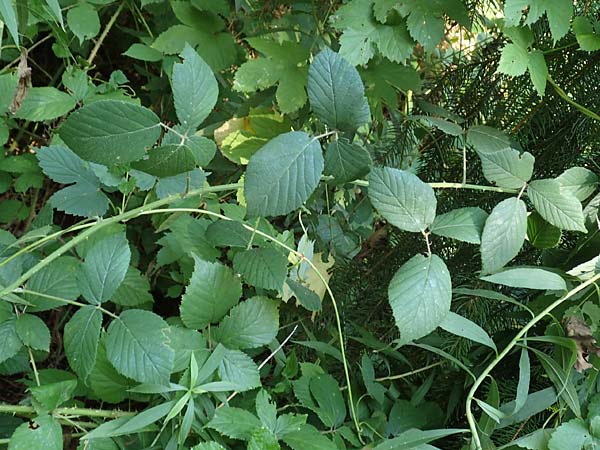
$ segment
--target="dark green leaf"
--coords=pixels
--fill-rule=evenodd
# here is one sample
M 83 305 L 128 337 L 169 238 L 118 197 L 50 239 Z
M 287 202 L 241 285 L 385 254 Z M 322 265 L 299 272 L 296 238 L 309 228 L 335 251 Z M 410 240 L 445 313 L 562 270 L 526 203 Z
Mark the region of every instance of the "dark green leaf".
M 102 313 L 95 306 L 85 306 L 76 311 L 75 313 L 67 323 L 64 330 L 64 342 L 65 354 L 73 371 L 85 382 L 93 369 L 98 351 L 98 347 L 102 323 Z

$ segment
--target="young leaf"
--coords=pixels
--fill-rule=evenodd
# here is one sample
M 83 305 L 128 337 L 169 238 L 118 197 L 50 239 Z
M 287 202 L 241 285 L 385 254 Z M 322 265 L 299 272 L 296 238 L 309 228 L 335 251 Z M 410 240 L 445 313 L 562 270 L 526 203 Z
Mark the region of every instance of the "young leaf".
M 450 311 L 440 324 L 439 326 L 447 332 L 454 334 L 490 347 L 495 351 L 497 351 L 496 345 L 485 330 L 475 323 L 470 320 Z
M 221 322 L 218 328 L 213 331 L 213 336 L 216 341 L 231 349 L 241 349 L 256 348 L 268 344 L 276 337 L 279 326 L 279 316 L 276 302 L 263 297 L 253 297 L 233 307 L 228 315 Z
M 256 429 L 261 428 L 261 423 L 258 418 L 249 412 L 243 409 L 226 406 L 217 409 L 213 418 L 206 426 L 212 428 L 224 435 L 236 439 L 249 440 Z
M 559 181 L 551 179 L 531 181 L 527 189 L 527 193 L 537 212 L 549 223 L 561 229 L 587 232 L 581 205 L 580 201 L 575 197 L 561 190 L 561 186 Z
M 147 158 L 132 163 L 132 168 L 160 178 L 174 176 L 186 172 L 188 172 L 196 167 L 196 158 L 191 148 L 184 144 L 180 145 L 163 145 L 149 150 L 147 154 Z
M 64 343 L 65 353 L 70 366 L 77 375 L 85 382 L 93 369 L 98 351 L 98 347 L 102 323 L 102 313 L 95 306 L 83 306 L 75 313 L 67 323 L 64 330 Z
M 324 48 L 315 58 L 309 69 L 308 88 L 309 99 L 313 112 L 331 128 L 343 131 L 354 131 L 370 119 L 370 112 L 366 97 L 364 95 L 364 87 L 358 71 L 341 56 L 328 48 Z
M 288 261 L 286 255 L 273 248 L 268 247 L 266 248 L 257 248 L 237 253 L 233 260 L 233 267 L 235 271 L 241 274 L 250 285 L 260 288 L 275 290 L 281 290 L 287 274 Z
M 131 253 L 127 239 L 124 234 L 120 233 L 105 238 L 94 245 L 90 250 L 86 256 L 85 261 L 77 273 L 77 282 L 84 298 L 89 302 L 93 304 L 100 304 L 111 298 L 123 280 L 128 269 L 131 257 Z
M 372 165 L 372 160 L 370 155 L 366 149 L 359 145 L 351 143 L 343 138 L 330 142 L 325 153 L 325 166 L 324 171 L 325 175 L 330 175 L 334 177 L 333 183 L 339 185 L 361 178 L 369 172 Z
M 430 228 L 432 233 L 441 236 L 448 237 L 475 244 L 481 243 L 481 234 L 486 220 L 488 216 L 487 212 L 477 207 L 465 207 L 456 209 L 444 214 L 436 216 Z
M 28 314 L 23 314 L 17 317 L 15 326 L 17 334 L 25 346 L 29 347 L 33 349 L 48 352 L 50 348 L 50 342 L 51 340 L 50 331 L 42 319 L 34 315 Z
M 61 127 L 59 133 L 64 142 L 79 156 L 85 160 L 108 166 L 123 164 L 141 159 L 145 156 L 146 148 L 152 146 L 157 140 L 161 131 L 159 118 L 150 110 L 130 102 L 115 100 L 102 100 L 91 103 L 72 113 Z
M 271 140 L 250 158 L 244 184 L 244 192 L 247 204 L 248 216 L 276 216 L 286 214 L 301 206 L 308 198 L 318 185 L 324 166 L 324 162 L 319 141 L 302 132 L 294 131 L 279 136 Z
M 598 177 L 594 172 L 582 167 L 573 167 L 568 169 L 555 179 L 560 183 L 560 189 L 561 193 L 574 196 L 577 200 L 582 201 L 586 200 L 598 187 Z
M 487 180 L 501 187 L 519 189 L 531 178 L 535 159 L 531 154 L 527 152 L 521 153 L 517 150 L 513 148 L 507 148 L 492 152 L 477 152 L 482 164 L 484 175 Z
M 168 382 L 174 364 L 174 352 L 167 344 L 167 331 L 168 327 L 164 320 L 155 314 L 148 311 L 136 310 L 126 310 L 118 318 L 113 320 L 109 326 L 106 341 L 107 356 L 113 366 L 122 374 L 142 383 L 150 383 L 163 384 Z
M 520 199 L 514 198 L 509 198 L 496 205 L 487 219 L 483 230 L 481 242 L 481 255 L 484 274 L 496 271 L 501 268 L 518 254 L 522 246 L 526 235 L 527 213 L 525 204 Z
M 241 392 L 255 388 L 260 385 L 260 378 L 258 368 L 251 358 L 241 351 L 227 349 L 219 365 L 218 372 L 222 381 L 227 382 L 233 386 L 236 391 Z
M 519 267 L 515 268 L 509 268 L 500 272 L 488 276 L 482 277 L 483 280 L 512 287 L 519 287 L 531 289 L 554 290 L 566 290 L 566 284 L 563 278 L 557 274 L 540 268 L 530 267 Z
M 369 175 L 369 197 L 373 205 L 385 219 L 402 230 L 416 232 L 423 231 L 434 222 L 437 202 L 433 189 L 427 184 L 411 173 L 393 168 L 385 167 L 383 168 L 374 168 Z
M 230 309 L 238 303 L 242 292 L 241 282 L 233 273 L 230 268 L 217 262 L 213 263 L 205 261 L 194 255 L 193 257 L 195 262 L 194 271 L 182 299 L 181 308 L 181 319 L 188 328 L 201 329 L 210 324 L 218 321 L 225 316 Z
M 402 343 L 407 343 L 425 336 L 435 329 L 443 320 L 449 312 L 452 293 L 452 288 L 450 275 L 444 262 L 436 255 L 424 256 L 418 253 L 408 261 L 396 272 L 388 288 L 389 301 L 392 308 L 396 324 L 400 330 Z
M 269 429 L 263 428 L 258 428 L 253 434 L 248 444 L 247 450 L 280 450 L 281 448 L 278 443 L 277 437 Z
M 181 124 L 185 130 L 195 130 L 206 118 L 215 106 L 219 92 L 217 82 L 211 69 L 192 47 L 186 44 L 181 54 L 184 62 L 180 64 L 174 64 L 172 77 L 173 87 L 173 96 L 177 115 Z
M 24 423 L 17 428 L 12 435 L 8 447 L 9 450 L 30 450 L 34 449 L 55 450 L 63 450 L 63 438 L 60 424 L 50 415 L 43 415 L 37 417 L 32 420 L 33 424 L 28 422 Z

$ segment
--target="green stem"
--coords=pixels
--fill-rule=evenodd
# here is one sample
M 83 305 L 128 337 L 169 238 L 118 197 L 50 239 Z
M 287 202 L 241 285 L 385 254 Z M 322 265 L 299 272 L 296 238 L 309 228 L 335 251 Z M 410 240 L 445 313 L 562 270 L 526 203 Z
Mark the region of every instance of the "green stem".
M 576 102 L 571 98 L 568 95 L 561 87 L 557 85 L 549 74 L 547 77 L 548 82 L 553 86 L 558 95 L 585 115 L 597 121 L 600 121 L 600 115 L 592 111 L 580 104 Z
M 119 6 L 115 12 L 111 17 L 102 33 L 99 37 L 89 56 L 87 60 L 88 65 L 91 65 L 99 50 L 118 17 L 125 5 L 125 0 Z
M 475 381 L 467 397 L 466 404 L 466 415 L 473 441 L 476 450 L 483 450 L 477 429 L 477 425 L 471 409 L 473 400 L 478 389 L 498 363 L 514 348 L 527 332 L 554 309 L 562 303 L 593 284 L 600 279 L 600 273 L 591 278 L 565 294 L 547 307 L 537 315 L 518 332 L 504 349 L 484 370 Z
M 59 415 L 71 417 L 88 417 L 109 418 L 111 419 L 123 417 L 130 417 L 138 413 L 118 410 L 109 410 L 67 407 L 63 407 L 61 408 L 56 408 L 53 412 Z M 0 413 L 29 416 L 37 414 L 36 410 L 31 406 L 0 404 Z

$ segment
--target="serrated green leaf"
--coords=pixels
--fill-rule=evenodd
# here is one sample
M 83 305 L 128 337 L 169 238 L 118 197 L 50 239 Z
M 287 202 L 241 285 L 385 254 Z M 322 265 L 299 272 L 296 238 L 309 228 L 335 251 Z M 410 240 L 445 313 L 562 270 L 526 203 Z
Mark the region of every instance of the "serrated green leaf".
M 252 232 L 243 226 L 242 222 L 235 221 L 219 221 L 211 223 L 208 227 L 206 233 L 206 237 L 214 246 L 221 247 L 231 247 L 246 248 L 252 236 Z M 258 236 L 255 235 L 255 241 Z
M 226 349 L 222 360 L 219 365 L 218 372 L 221 380 L 230 384 L 236 391 L 241 392 L 252 389 L 260 386 L 260 379 L 258 367 L 250 357 L 241 351 Z
M 194 255 L 193 257 L 195 262 L 194 271 L 182 299 L 181 308 L 181 319 L 188 328 L 200 329 L 223 318 L 231 308 L 237 304 L 240 298 L 242 291 L 240 280 L 233 274 L 230 268 L 217 262 L 213 263 L 205 261 Z
M 322 310 L 322 303 L 320 298 L 314 291 L 295 280 L 288 278 L 286 281 L 286 283 L 292 291 L 298 302 L 307 310 L 316 312 Z
M 59 257 L 50 264 L 34 274 L 28 281 L 26 286 L 27 290 L 50 296 L 71 300 L 75 300 L 80 296 L 80 291 L 76 281 L 76 273 L 80 263 L 76 258 L 70 257 Z M 27 309 L 36 312 L 43 311 L 64 305 L 65 303 L 29 293 L 25 295 L 25 299 L 34 306 Z
M 324 173 L 335 178 L 331 181 L 337 185 L 356 180 L 364 176 L 369 172 L 372 165 L 372 160 L 370 155 L 366 149 L 359 145 L 350 143 L 348 140 L 340 139 L 331 142 L 327 147 L 324 160 Z
M 281 450 L 276 436 L 269 430 L 265 428 L 258 428 L 253 434 L 248 444 L 247 450 Z
M 434 222 L 437 202 L 433 189 L 412 173 L 388 167 L 382 168 L 373 168 L 369 176 L 369 197 L 373 205 L 382 216 L 389 222 L 402 230 L 416 232 L 423 231 Z
M 317 187 L 324 167 L 323 156 L 319 142 L 304 132 L 295 131 L 283 134 L 273 139 L 266 144 L 250 158 L 244 184 L 244 193 L 247 204 L 247 212 L 249 217 L 262 216 L 276 216 L 286 214 L 301 206 Z
M 268 248 L 256 248 L 237 253 L 233 259 L 233 267 L 236 272 L 240 273 L 247 282 L 253 286 L 266 289 L 277 290 L 281 290 L 288 272 L 287 268 L 288 262 L 286 255 L 275 249 L 267 247 Z
M 131 256 L 131 252 L 128 241 L 124 234 L 119 233 L 107 237 L 98 242 L 91 248 L 87 254 L 84 262 L 77 273 L 77 279 L 78 285 L 84 298 L 92 304 L 98 305 L 110 299 L 117 289 L 123 280 L 128 269 Z
M 486 220 L 482 234 L 481 243 L 481 253 L 483 272 L 488 273 L 494 272 L 501 268 L 518 254 L 522 246 L 526 235 L 527 219 L 527 212 L 525 204 L 520 199 L 514 198 L 509 198 L 496 205 Z
M 552 434 L 548 442 L 548 450 L 563 450 L 567 449 L 572 450 L 581 450 L 587 445 L 592 443 L 593 439 L 586 424 L 582 418 L 575 418 L 561 424 Z
M 539 268 L 518 267 L 507 269 L 489 276 L 482 277 L 483 280 L 494 283 L 512 287 L 519 287 L 531 289 L 554 290 L 566 290 L 566 284 L 563 278 L 559 275 Z
M 96 187 L 100 185 L 97 177 L 87 163 L 86 163 L 68 148 L 61 146 L 51 146 L 47 147 L 42 147 L 35 152 L 40 166 L 44 173 L 53 180 L 60 184 L 80 183 L 92 185 Z
M 95 306 L 83 306 L 75 313 L 67 323 L 64 330 L 64 342 L 65 354 L 73 371 L 85 382 L 90 374 L 95 364 L 98 351 L 98 347 L 102 323 L 102 313 Z
M 52 417 L 48 415 L 43 415 L 33 419 L 33 425 L 27 422 L 24 423 L 17 428 L 12 435 L 8 447 L 9 450 L 30 450 L 34 449 L 53 450 L 63 450 L 63 438 L 60 424 Z
M 276 337 L 279 326 L 279 315 L 276 302 L 272 300 L 262 297 L 253 297 L 233 307 L 227 316 L 223 318 L 218 328 L 212 331 L 213 336 L 216 341 L 231 349 L 243 349 L 254 348 L 269 344 Z
M 106 341 L 107 356 L 113 366 L 122 374 L 142 383 L 167 383 L 173 368 L 174 352 L 167 344 L 167 325 L 162 318 L 151 312 L 139 310 L 128 310 L 121 313 L 118 319 L 114 319 L 109 326 Z
M 187 130 L 196 129 L 206 118 L 215 106 L 219 91 L 216 79 L 211 69 L 198 54 L 187 44 L 180 55 L 185 62 L 173 66 L 172 80 L 173 84 L 173 94 L 176 112 L 182 126 Z
M 527 238 L 534 247 L 543 249 L 556 247 L 560 241 L 562 236 L 561 230 L 545 221 L 538 213 L 534 211 L 528 216 L 527 223 Z
M 105 337 L 101 337 L 97 352 L 96 361 L 88 379 L 89 384 L 94 394 L 106 402 L 111 403 L 120 403 L 130 395 L 128 391 L 138 383 L 120 374 L 110 363 L 106 354 L 106 341 Z
M 0 341 L 2 344 L 0 347 L 0 363 L 2 363 L 16 355 L 22 347 L 23 345 L 16 331 L 16 318 L 12 318 L 0 323 Z
M 417 41 L 422 44 L 425 50 L 430 52 L 434 50 L 443 37 L 445 22 L 441 17 L 434 15 L 437 12 L 425 7 L 413 7 L 407 19 L 407 27 L 412 37 Z
M 298 431 L 292 431 L 286 434 L 282 439 L 288 446 L 294 450 L 335 450 L 338 448 L 327 437 L 322 434 L 314 427 L 308 424 L 303 424 Z
M 565 171 L 555 179 L 560 183 L 560 191 L 573 196 L 580 201 L 586 200 L 598 187 L 598 176 L 593 172 L 588 169 L 581 167 L 572 167 Z
M 114 100 L 102 100 L 91 103 L 72 113 L 61 127 L 59 133 L 64 142 L 82 159 L 109 166 L 117 164 L 123 164 L 141 159 L 146 153 L 146 148 L 152 146 L 157 140 L 160 134 L 160 120 L 151 110 L 129 102 Z
M 545 92 L 548 74 L 548 68 L 543 53 L 539 50 L 530 51 L 529 54 L 528 70 L 530 75 L 530 78 L 539 96 L 543 97 Z
M 132 168 L 160 178 L 174 176 L 194 169 L 196 165 L 195 153 L 186 145 L 171 145 L 163 145 L 149 150 L 147 154 L 147 158 L 132 163 Z
M 407 343 L 425 336 L 435 329 L 443 320 L 449 312 L 452 293 L 452 288 L 450 275 L 444 262 L 436 255 L 425 256 L 417 254 L 400 267 L 392 279 L 388 289 L 389 302 L 392 308 L 396 324 L 400 331 L 402 343 Z
M 60 190 L 56 192 L 50 197 L 49 201 L 53 208 L 76 216 L 89 217 L 101 217 L 107 212 L 109 204 L 108 197 L 101 191 L 99 187 L 88 184 L 77 183 Z
M 100 32 L 100 22 L 98 14 L 95 8 L 91 5 L 87 3 L 80 3 L 69 9 L 67 13 L 67 24 L 71 30 L 79 40 L 81 45 L 86 40 L 94 37 Z
M 259 418 L 263 426 L 272 432 L 275 432 L 277 425 L 277 407 L 276 403 L 271 400 L 269 393 L 265 390 L 261 389 L 256 397 L 256 411 Z
M 15 327 L 17 334 L 24 345 L 33 349 L 48 352 L 50 348 L 50 343 L 51 339 L 50 335 L 50 331 L 42 319 L 34 315 L 28 314 L 22 314 L 16 318 Z
M 440 324 L 441 328 L 448 332 L 487 346 L 491 348 L 495 351 L 497 351 L 496 345 L 485 330 L 475 323 L 468 319 L 460 315 L 450 311 Z
M 339 386 L 335 379 L 330 374 L 320 374 L 310 378 L 310 391 L 317 405 L 314 409 L 323 424 L 329 428 L 334 429 L 340 426 L 344 421 L 346 417 L 346 408 L 344 399 L 340 392 Z
M 208 351 L 206 347 L 206 339 L 197 331 L 178 326 L 171 325 L 169 329 L 169 342 L 171 347 L 175 352 L 175 356 L 173 372 L 179 372 L 187 369 L 190 365 L 191 357 L 193 353 L 197 362 L 202 361 L 206 358 Z
M 479 153 L 494 153 L 504 149 L 513 147 L 510 138 L 503 132 L 491 127 L 481 125 L 477 125 L 469 128 L 467 136 L 468 141 L 475 149 Z
M 525 74 L 528 68 L 529 60 L 529 56 L 526 49 L 516 44 L 511 43 L 505 45 L 502 51 L 497 71 L 510 76 L 519 76 Z
M 484 175 L 487 180 L 501 187 L 519 189 L 531 178 L 535 159 L 531 154 L 527 152 L 521 153 L 517 150 L 513 148 L 507 148 L 492 152 L 477 152 L 482 164 Z
M 561 186 L 558 180 L 551 179 L 532 181 L 528 186 L 527 193 L 537 212 L 549 223 L 561 229 L 587 232 L 583 215 L 581 203 L 577 198 L 567 192 L 561 191 Z
M 235 439 L 249 440 L 256 429 L 261 428 L 261 423 L 257 417 L 245 410 L 233 407 L 226 406 L 217 409 L 214 416 L 207 426 L 214 429 L 222 434 Z
M 55 119 L 66 114 L 76 106 L 76 100 L 71 96 L 53 87 L 36 87 L 30 88 L 19 110 L 15 113 L 15 117 L 32 121 L 42 121 Z
M 312 110 L 320 119 L 332 128 L 344 131 L 353 131 L 370 120 L 370 113 L 368 103 L 364 93 L 364 87 L 358 71 L 339 55 L 327 48 L 316 56 L 309 69 L 308 86 L 308 95 Z
M 581 49 L 588 52 L 600 50 L 600 34 L 596 32 L 593 25 L 587 17 L 579 16 L 575 16 L 573 20 L 572 28 Z
M 481 234 L 488 215 L 485 211 L 477 207 L 465 207 L 456 209 L 444 214 L 436 216 L 430 228 L 432 233 L 441 236 L 448 237 L 475 244 L 481 243 Z
M 148 280 L 136 267 L 129 266 L 122 282 L 112 296 L 110 300 L 116 304 L 124 306 L 135 306 L 143 304 L 148 304 L 153 302 L 153 298 L 150 292 L 150 284 Z
M 155 62 L 160 61 L 163 57 L 162 53 L 155 49 L 144 44 L 138 43 L 134 43 L 122 54 L 125 56 L 143 61 L 151 62 Z

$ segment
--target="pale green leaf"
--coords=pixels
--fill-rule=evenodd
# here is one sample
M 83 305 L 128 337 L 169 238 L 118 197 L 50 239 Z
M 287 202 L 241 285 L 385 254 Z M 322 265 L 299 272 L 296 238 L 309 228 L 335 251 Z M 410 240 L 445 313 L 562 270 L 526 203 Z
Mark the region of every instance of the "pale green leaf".
M 561 190 L 561 185 L 559 181 L 551 179 L 533 181 L 528 185 L 527 192 L 528 196 L 538 213 L 549 223 L 563 230 L 571 230 L 587 232 L 581 205 L 580 201 L 575 197 L 567 192 Z
M 425 256 L 417 254 L 400 267 L 392 279 L 388 289 L 389 302 L 392 308 L 396 324 L 400 331 L 402 343 L 407 343 L 425 336 L 439 326 L 449 312 L 452 293 L 452 288 L 450 275 L 444 262 L 437 255 Z
M 222 319 L 218 328 L 211 332 L 214 339 L 230 349 L 243 349 L 254 348 L 269 344 L 276 337 L 279 327 L 279 315 L 276 301 L 262 297 L 252 297 L 233 307 L 228 315 Z
M 494 272 L 501 268 L 518 254 L 523 244 L 526 235 L 527 219 L 527 212 L 525 204 L 520 199 L 514 198 L 509 198 L 496 205 L 487 219 L 482 233 L 481 246 L 481 254 L 483 270 L 484 273 Z
M 247 204 L 247 211 L 249 216 L 276 216 L 286 214 L 300 207 L 308 198 L 316 188 L 320 180 L 324 165 L 323 156 L 319 142 L 305 133 L 296 131 L 283 134 L 273 139 L 266 144 L 250 158 L 244 184 L 244 192 Z
M 482 125 L 477 125 L 469 128 L 467 136 L 468 141 L 475 149 L 479 153 L 492 153 L 503 150 L 512 146 L 510 138 L 503 132 L 494 128 Z
M 170 145 L 163 145 L 149 150 L 145 159 L 133 162 L 131 166 L 135 169 L 160 178 L 169 177 L 188 172 L 196 167 L 196 160 L 195 155 L 191 148 L 186 145 L 172 144 Z
M 226 349 L 223 358 L 219 365 L 218 372 L 222 381 L 226 382 L 233 387 L 236 391 L 241 392 L 253 389 L 260 386 L 260 379 L 258 367 L 250 357 L 244 353 L 238 350 L 232 350 Z
M 181 319 L 188 328 L 200 329 L 223 318 L 231 308 L 237 304 L 242 292 L 241 282 L 233 273 L 230 268 L 217 262 L 213 263 L 205 261 L 194 255 L 195 266 L 194 271 L 182 299 L 181 308 Z
M 496 351 L 497 349 L 495 344 L 486 331 L 478 325 L 470 320 L 460 315 L 450 311 L 440 324 L 439 326 L 443 329 L 448 332 L 487 346 Z
M 502 51 L 497 71 L 510 76 L 519 76 L 525 74 L 528 68 L 529 60 L 529 56 L 526 49 L 516 44 L 511 43 L 505 45 Z
M 359 145 L 351 143 L 347 140 L 343 139 L 339 139 L 331 142 L 327 147 L 325 154 L 324 164 L 325 166 L 324 171 L 325 175 L 329 175 L 335 177 L 331 182 L 337 185 L 342 184 L 359 179 L 364 176 L 369 172 L 372 165 L 372 160 L 370 155 L 366 149 Z
M 53 87 L 36 87 L 30 88 L 19 110 L 15 113 L 15 117 L 32 121 L 42 121 L 55 119 L 66 114 L 76 106 L 76 100 L 71 96 Z
M 568 169 L 555 179 L 560 183 L 560 188 L 561 192 L 571 195 L 578 199 L 580 202 L 585 200 L 598 188 L 598 176 L 593 172 L 588 169 L 581 167 L 573 167 Z
M 552 290 L 566 290 L 566 284 L 563 278 L 558 274 L 540 268 L 519 267 L 507 269 L 489 276 L 482 277 L 483 280 L 494 283 L 512 287 L 519 287 L 531 289 Z
M 80 44 L 85 40 L 95 37 L 100 32 L 100 22 L 98 14 L 95 8 L 88 3 L 80 3 L 69 9 L 67 13 L 67 24 L 71 30 L 79 40 Z
M 373 205 L 382 216 L 389 222 L 402 230 L 416 232 L 423 231 L 434 222 L 437 202 L 433 189 L 412 173 L 392 168 L 386 167 L 384 168 L 374 168 L 369 175 L 369 197 Z
M 26 422 L 19 426 L 12 435 L 8 446 L 8 450 L 31 450 L 35 449 L 44 450 L 63 450 L 63 437 L 60 424 L 52 417 L 48 415 L 43 415 L 37 417 L 32 420 L 33 424 Z
M 535 158 L 528 152 L 521 153 L 517 150 L 513 148 L 503 148 L 505 149 L 491 152 L 477 152 L 482 164 L 484 175 L 487 180 L 501 187 L 519 189 L 530 179 L 532 175 Z
M 36 152 L 36 156 L 40 166 L 44 173 L 53 180 L 60 184 L 81 183 L 91 185 L 95 187 L 99 187 L 99 182 L 97 177 L 87 163 L 68 148 L 61 146 L 40 147 Z
M 85 217 L 101 217 L 107 212 L 109 204 L 107 196 L 101 191 L 99 186 L 94 186 L 90 184 L 77 183 L 60 190 L 56 192 L 50 197 L 49 202 L 53 208 L 67 213 L 73 215 Z
M 583 16 L 574 16 L 572 27 L 579 45 L 582 50 L 590 52 L 600 50 L 600 33 L 597 33 L 589 19 Z
M 24 345 L 33 349 L 36 350 L 48 352 L 50 348 L 50 342 L 51 340 L 50 331 L 42 319 L 34 315 L 28 314 L 22 314 L 17 317 L 15 326 L 17 334 Z
M 163 56 L 161 52 L 153 48 L 143 44 L 139 43 L 133 43 L 123 55 L 126 56 L 143 61 L 152 62 L 160 61 Z
M 233 267 L 236 272 L 240 273 L 247 282 L 251 285 L 259 288 L 275 290 L 281 290 L 288 272 L 287 269 L 288 261 L 286 255 L 279 251 L 273 248 L 268 247 L 266 248 L 256 248 L 237 253 L 233 259 Z
M 269 394 L 266 390 L 261 389 L 257 395 L 255 404 L 257 414 L 263 426 L 274 433 L 277 426 L 277 407 L 276 403 L 272 400 Z
M 340 55 L 327 48 L 316 56 L 309 69 L 308 88 L 308 95 L 312 110 L 320 119 L 332 128 L 344 131 L 353 131 L 370 120 L 370 112 L 366 97 L 364 95 L 364 86 L 357 70 L 352 66 Z
M 231 438 L 238 439 L 249 440 L 256 429 L 261 428 L 261 423 L 258 418 L 249 412 L 243 409 L 226 406 L 217 409 L 214 416 L 207 426 L 214 429 L 220 433 Z
M 417 41 L 422 44 L 424 49 L 429 52 L 434 51 L 437 45 L 444 36 L 445 28 L 445 23 L 442 18 L 433 14 L 435 12 L 425 7 L 413 7 L 407 19 L 407 26 L 411 36 Z
M 173 368 L 174 352 L 167 344 L 167 333 L 168 327 L 164 320 L 155 314 L 148 311 L 136 310 L 128 310 L 121 313 L 118 319 L 114 319 L 109 326 L 106 341 L 107 356 L 113 366 L 122 374 L 142 383 L 167 383 Z
M 592 443 L 594 439 L 591 435 L 586 423 L 580 418 L 575 418 L 561 424 L 554 432 L 548 442 L 548 450 L 581 450 L 587 445 Z
M 211 112 L 217 100 L 219 91 L 216 79 L 211 69 L 198 54 L 187 44 L 181 53 L 184 63 L 173 65 L 173 73 L 172 77 L 174 102 L 177 115 L 182 126 L 187 130 L 192 130 L 197 128 Z
M 65 354 L 73 371 L 85 382 L 93 369 L 98 351 L 98 347 L 102 323 L 102 313 L 95 306 L 84 306 L 77 311 L 66 324 L 64 330 L 64 342 Z
M 512 444 L 518 447 L 527 449 L 532 450 L 547 450 L 550 437 L 553 430 L 545 429 L 539 429 L 529 434 L 512 441 Z
M 481 243 L 481 234 L 488 215 L 485 211 L 477 207 L 465 207 L 456 209 L 444 214 L 436 216 L 430 228 L 432 233 L 441 236 L 448 237 L 475 244 Z
M 377 25 L 377 26 L 372 38 L 377 47 L 382 55 L 392 62 L 403 63 L 412 55 L 414 49 L 415 43 L 411 37 L 407 28 L 407 23 L 402 21 L 393 25 Z
M 543 97 L 545 92 L 548 74 L 548 70 L 543 52 L 539 50 L 535 50 L 529 53 L 529 57 L 528 68 L 531 80 L 539 96 Z
M 295 280 L 288 278 L 286 281 L 287 286 L 291 289 L 298 302 L 305 308 L 310 311 L 320 311 L 322 307 L 321 299 L 317 293 Z
M 131 256 L 131 252 L 126 236 L 120 232 L 107 237 L 98 242 L 91 248 L 87 254 L 84 262 L 77 273 L 77 282 L 83 296 L 87 301 L 93 304 L 100 304 L 111 298 L 123 280 L 128 269 Z
M 115 100 L 102 100 L 91 103 L 72 113 L 61 127 L 59 133 L 64 142 L 82 159 L 109 166 L 116 164 L 122 164 L 138 160 L 144 157 L 146 153 L 146 148 L 152 146 L 157 140 L 161 131 L 159 118 L 150 110 L 130 102 Z

